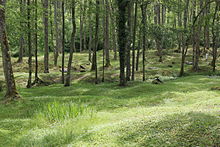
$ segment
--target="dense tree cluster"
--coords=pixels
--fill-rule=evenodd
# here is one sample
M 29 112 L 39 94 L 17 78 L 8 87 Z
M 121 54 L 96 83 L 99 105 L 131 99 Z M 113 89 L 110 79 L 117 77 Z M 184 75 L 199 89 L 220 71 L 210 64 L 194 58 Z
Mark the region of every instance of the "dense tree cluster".
M 43 82 L 38 76 L 38 54 L 42 53 L 44 56 L 44 73 L 50 73 L 49 61 L 53 60 L 54 66 L 58 66 L 58 60 L 61 54 L 62 61 L 61 65 L 62 77 L 62 83 L 66 86 L 70 86 L 71 80 L 71 72 L 72 62 L 78 59 L 73 59 L 74 52 L 88 52 L 88 61 L 91 62 L 91 70 L 95 72 L 95 83 L 99 83 L 98 79 L 97 54 L 98 50 L 103 50 L 102 81 L 105 82 L 105 67 L 111 67 L 110 53 L 114 54 L 114 60 L 118 59 L 119 52 L 120 70 L 120 85 L 125 86 L 127 81 L 135 80 L 135 72 L 140 70 L 140 65 L 142 65 L 143 81 L 146 80 L 145 74 L 146 70 L 146 50 L 153 49 L 157 50 L 158 62 L 163 62 L 163 55 L 167 50 L 177 48 L 175 51 L 181 54 L 180 76 L 184 76 L 184 67 L 185 61 L 189 48 L 192 48 L 193 54 L 192 59 L 193 69 L 195 72 L 199 71 L 200 60 L 201 56 L 208 54 L 212 55 L 212 61 L 213 73 L 216 69 L 216 63 L 220 46 L 220 0 L 62 0 L 20 0 L 16 1 L 12 0 L 0 0 L 0 37 L 2 53 L 4 73 L 7 85 L 7 90 L 6 97 L 12 99 L 19 98 L 16 89 L 11 60 L 11 56 L 18 58 L 17 62 L 24 64 L 23 57 L 28 56 L 29 74 L 27 88 L 31 88 L 35 84 L 39 82 Z M 65 64 L 65 59 L 67 52 L 69 55 L 69 61 Z M 50 52 L 53 53 L 53 58 L 49 58 Z M 35 72 L 35 79 L 32 78 L 32 73 Z M 35 64 L 35 70 L 32 71 L 33 64 Z M 67 65 L 67 71 L 65 71 L 65 65 Z M 139 64 L 141 58 L 142 64 Z M 36 57 L 33 60 L 32 56 Z

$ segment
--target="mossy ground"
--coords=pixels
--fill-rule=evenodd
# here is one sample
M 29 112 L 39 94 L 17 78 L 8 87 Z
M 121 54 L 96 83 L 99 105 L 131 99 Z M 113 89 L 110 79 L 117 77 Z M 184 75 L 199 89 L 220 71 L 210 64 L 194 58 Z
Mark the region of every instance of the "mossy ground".
M 95 85 L 93 82 L 94 73 L 89 71 L 89 67 L 87 59 L 87 53 L 77 53 L 74 57 L 74 67 L 81 65 L 86 67 L 87 72 L 81 73 L 78 71 L 73 72 L 73 82 L 71 87 L 65 87 L 61 84 L 55 84 L 44 87 L 34 87 L 31 89 L 25 89 L 27 74 L 27 64 L 14 64 L 15 74 L 19 92 L 23 99 L 18 102 L 13 102 L 9 104 L 0 104 L 0 146 L 34 146 L 38 147 L 65 146 L 159 146 L 220 146 L 220 91 L 214 91 L 210 89 L 213 87 L 218 87 L 220 82 L 220 78 L 211 73 L 207 62 L 202 59 L 201 63 L 202 73 L 191 73 L 191 66 L 186 66 L 186 72 L 188 75 L 182 78 L 177 77 L 179 69 L 179 55 L 170 53 L 165 56 L 163 63 L 157 63 L 158 59 L 153 51 L 149 51 L 147 59 L 147 81 L 141 83 L 141 70 L 136 73 L 136 81 L 128 83 L 127 87 L 118 87 L 118 75 L 119 69 L 117 61 L 113 61 L 111 67 L 106 70 L 106 82 Z M 69 106 L 70 103 L 80 106 L 84 109 L 77 117 L 61 117 L 60 113 L 65 114 L 78 111 L 75 107 L 66 109 L 64 106 Z M 59 67 L 53 67 L 51 60 L 51 71 L 50 75 L 51 79 L 59 79 L 60 76 Z M 149 81 L 156 75 L 160 76 L 165 82 L 160 85 L 154 85 Z M 41 73 L 41 77 L 47 79 L 49 75 Z M 175 62 L 172 68 L 167 66 Z M 99 66 L 101 66 L 101 60 L 99 56 Z M 0 96 L 3 97 L 4 92 L 0 92 Z M 52 106 L 54 111 L 49 111 Z M 155 67 L 154 70 L 148 67 Z M 44 61 L 40 57 L 40 62 Z M 49 114 L 53 119 L 49 119 Z M 187 60 L 190 60 L 190 55 Z

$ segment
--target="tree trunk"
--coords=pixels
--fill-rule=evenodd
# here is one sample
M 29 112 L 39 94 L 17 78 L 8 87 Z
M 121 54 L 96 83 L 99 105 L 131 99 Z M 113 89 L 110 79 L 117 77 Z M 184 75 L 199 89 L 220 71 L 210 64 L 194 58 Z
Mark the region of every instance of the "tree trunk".
M 27 11 L 27 18 L 28 24 L 27 22 L 28 30 L 28 51 L 29 59 L 28 57 L 29 72 L 29 76 L 27 86 L 27 88 L 31 88 L 32 86 L 32 46 L 31 41 L 32 43 L 31 35 L 32 37 L 31 32 L 31 21 L 30 23 L 31 19 L 30 21 L 31 15 L 31 11 L 30 0 L 28 0 L 27 3 L 28 10 Z
M 138 6 L 137 8 L 137 2 L 135 2 L 135 14 L 134 19 L 133 34 L 133 41 L 132 56 L 132 81 L 134 81 L 135 77 L 135 49 L 136 39 L 136 35 L 137 21 L 137 12 L 138 8 L 137 10 Z
M 112 2 L 111 3 L 111 8 L 110 12 L 111 22 L 112 26 L 111 24 L 112 28 L 112 39 L 114 54 L 114 60 L 117 60 L 117 50 L 118 52 L 117 47 L 117 42 L 116 27 L 116 23 L 115 23 L 116 21 L 115 17 L 114 10 Z
M 71 69 L 72 65 L 73 53 L 75 46 L 75 38 L 76 28 L 75 13 L 75 0 L 72 0 L 72 25 L 73 29 L 72 31 L 71 42 L 70 53 L 68 65 L 67 74 L 65 86 L 70 86 L 71 82 Z
M 87 0 L 84 0 L 83 13 L 83 25 L 84 23 L 83 28 L 83 50 L 87 50 L 87 38 L 86 40 L 87 35 L 86 30 L 87 32 L 86 26 L 87 28 L 87 20 L 86 16 L 87 4 Z
M 0 38 L 2 53 L 3 67 L 6 84 L 7 91 L 6 92 L 6 96 L 5 94 L 6 101 L 15 100 L 20 98 L 17 91 L 15 82 L 14 77 L 11 60 L 9 45 L 6 31 L 5 16 L 5 8 L 6 0 L 0 0 Z
M 64 70 L 65 66 L 64 68 L 65 64 L 65 15 L 64 0 L 62 3 L 62 84 L 64 84 L 65 80 L 65 73 L 64 75 L 65 72 L 65 68 Z
M 89 21 L 89 47 L 88 45 L 89 53 L 89 61 L 91 62 L 92 61 L 91 56 L 92 58 L 92 38 L 93 40 L 92 35 L 92 31 L 93 29 L 91 19 L 92 15 L 91 17 L 92 13 L 92 3 L 90 0 L 89 5 L 89 11 L 90 15 L 88 16 L 89 18 L 88 17 Z
M 39 82 L 38 71 L 38 32 L 37 34 L 38 30 L 38 22 L 37 24 L 38 18 L 38 5 L 37 7 L 38 3 L 37 1 L 39 0 L 35 0 L 35 82 L 33 83 L 38 83 Z
M 57 18 L 58 13 L 57 8 L 58 10 L 58 1 L 55 1 L 54 4 L 54 18 L 55 28 L 55 32 L 56 44 L 54 56 L 54 65 L 57 66 L 58 59 L 59 53 L 60 44 L 59 29 L 58 16 Z
M 107 67 L 111 66 L 110 59 L 110 48 L 109 33 L 109 10 L 110 12 L 109 4 L 108 0 L 105 0 L 105 7 L 106 5 L 105 10 L 105 42 L 106 40 L 105 44 L 105 48 L 106 62 L 105 67 Z
M 216 25 L 217 15 L 219 14 L 217 14 L 219 10 L 219 6 L 217 2 L 216 1 L 216 6 L 214 15 L 212 25 L 212 35 L 213 39 L 212 37 L 213 42 L 212 51 L 213 58 L 212 62 L 213 72 L 217 71 L 216 70 L 216 66 L 217 54 L 218 53 L 217 50 L 218 46 L 217 48 L 217 30 Z
M 50 20 L 50 44 L 49 49 L 53 50 L 54 56 L 55 58 L 56 50 L 54 46 L 54 29 L 53 22 L 53 18 L 52 13 L 53 15 L 52 10 L 52 5 L 53 7 L 52 2 L 52 0 L 50 0 L 49 2 L 50 6 L 49 4 L 50 14 L 50 18 L 49 16 Z
M 83 48 L 83 25 L 84 27 L 83 22 L 84 24 L 83 15 L 84 12 L 82 11 L 84 10 L 83 7 L 83 1 L 81 1 L 80 8 L 81 13 L 80 14 L 80 52 L 82 52 Z
M 90 70 L 95 70 L 95 83 L 98 84 L 98 76 L 97 61 L 97 50 L 99 39 L 98 35 L 99 27 L 99 19 L 100 7 L 99 9 L 100 1 L 98 0 L 96 0 L 96 10 L 95 14 L 96 12 L 96 18 L 95 16 L 96 21 L 95 30 L 95 43 L 93 53 L 92 69 Z
M 49 52 L 48 37 L 48 0 L 44 0 L 43 6 L 44 8 L 44 73 L 49 73 Z
M 126 36 L 127 38 L 126 33 L 126 12 L 127 2 L 123 0 L 117 0 L 118 4 L 119 15 L 118 18 L 118 39 L 119 49 L 120 65 L 120 86 L 124 86 L 126 85 L 125 72 L 125 60 L 126 44 Z
M 183 37 L 182 35 L 182 49 L 181 54 L 182 52 L 181 57 L 181 64 L 180 75 L 178 76 L 182 77 L 184 74 L 184 67 L 186 55 L 188 48 L 188 42 L 186 42 L 186 37 Z M 186 0 L 186 5 L 184 13 L 184 29 L 186 32 L 187 28 L 188 16 L 189 3 L 189 0 Z M 184 36 L 186 36 L 185 34 Z
M 143 31 L 142 36 L 143 40 L 142 38 L 143 44 L 143 60 L 142 58 L 143 62 L 142 60 L 143 64 L 143 81 L 147 80 L 146 79 L 145 76 L 145 58 L 146 44 L 146 10 L 147 4 L 144 3 L 144 1 L 142 1 L 141 9 L 142 11 L 142 33 Z
M 128 4 L 127 11 L 128 22 L 127 23 L 127 35 L 128 33 L 127 37 L 126 50 L 126 80 L 129 81 L 130 81 L 131 73 L 131 66 L 130 59 L 131 61 L 130 57 L 131 45 L 131 40 L 132 34 L 131 36 L 132 30 L 131 15 L 132 7 L 132 3 L 131 0 Z
M 24 29 L 23 31 L 24 27 L 23 23 L 25 22 L 21 21 L 20 21 L 20 42 L 19 53 L 19 57 L 17 62 L 20 63 L 24 62 L 23 61 L 24 46 Z M 23 5 L 23 0 L 20 0 L 20 16 L 23 17 L 23 13 L 24 9 L 23 10 L 24 5 L 23 7 L 24 3 Z
M 139 63 L 140 53 L 140 49 L 142 45 L 141 44 L 141 39 L 142 41 L 141 37 L 142 39 L 141 26 L 139 32 L 138 45 L 137 53 L 136 60 L 136 71 L 139 71 Z

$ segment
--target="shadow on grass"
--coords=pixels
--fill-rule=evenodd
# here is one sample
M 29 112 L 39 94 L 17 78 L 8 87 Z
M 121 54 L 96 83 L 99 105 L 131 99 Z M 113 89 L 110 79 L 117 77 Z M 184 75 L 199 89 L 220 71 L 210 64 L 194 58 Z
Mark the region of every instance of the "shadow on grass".
M 118 142 L 123 145 L 124 144 L 133 144 L 136 146 L 186 146 L 184 147 L 191 146 L 211 146 L 215 147 L 220 146 L 220 118 L 206 114 L 202 113 L 191 112 L 186 114 L 175 114 L 167 117 L 158 122 L 154 122 L 142 121 L 138 123 L 134 123 L 126 128 L 121 129 L 122 136 L 118 138 Z

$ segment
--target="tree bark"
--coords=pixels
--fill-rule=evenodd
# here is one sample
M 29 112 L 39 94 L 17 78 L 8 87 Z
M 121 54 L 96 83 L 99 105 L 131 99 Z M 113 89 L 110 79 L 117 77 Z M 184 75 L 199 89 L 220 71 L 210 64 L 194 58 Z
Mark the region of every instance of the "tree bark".
M 138 11 L 137 6 L 137 2 L 135 2 L 135 14 L 134 19 L 133 34 L 133 41 L 132 56 L 132 81 L 134 81 L 135 77 L 135 51 L 136 39 L 136 35 L 137 21 L 137 9 Z
M 140 49 L 142 45 L 141 46 L 141 42 L 142 38 L 141 40 L 142 37 L 141 28 L 140 26 L 139 32 L 138 45 L 137 53 L 136 60 L 136 71 L 139 71 L 139 63 L 140 53 Z
M 126 30 L 126 12 L 127 2 L 123 0 L 117 0 L 118 4 L 119 15 L 118 16 L 118 39 L 119 49 L 120 65 L 120 86 L 124 86 L 126 85 L 125 70 L 125 60 L 126 44 L 126 37 L 127 39 Z
M 109 33 L 109 10 L 110 12 L 109 4 L 108 0 L 105 0 L 105 48 L 106 62 L 105 67 L 107 67 L 111 66 L 110 59 L 110 48 Z
M 43 6 L 44 8 L 43 14 L 44 16 L 44 73 L 49 73 L 49 52 L 48 37 L 48 0 L 44 0 Z
M 184 74 L 184 70 L 185 60 L 188 48 L 188 42 L 186 42 L 186 37 L 183 37 L 182 35 L 182 47 L 181 54 L 182 52 L 181 57 L 181 64 L 180 75 L 178 76 L 182 77 Z M 188 30 L 187 29 L 188 15 L 189 4 L 189 0 L 186 0 L 186 5 L 184 13 L 184 31 Z M 185 34 L 184 36 L 186 36 Z
M 27 8 L 28 6 L 27 11 L 27 18 L 28 24 L 27 22 L 28 30 L 28 53 L 29 59 L 28 57 L 29 72 L 29 77 L 28 79 L 27 88 L 31 88 L 32 86 L 32 46 L 31 41 L 32 43 L 32 39 L 31 36 L 32 38 L 31 29 L 31 21 L 30 23 L 31 19 L 30 21 L 31 17 L 31 11 L 30 0 L 28 0 L 27 3 Z
M 68 65 L 67 74 L 65 86 L 70 86 L 71 82 L 71 68 L 72 66 L 73 54 L 75 46 L 75 38 L 76 28 L 75 13 L 75 0 L 72 0 L 72 7 L 71 5 L 72 9 L 72 30 L 73 28 L 72 32 L 71 41 L 70 53 Z
M 126 49 L 126 80 L 129 81 L 130 81 L 131 75 L 131 66 L 130 59 L 131 61 L 130 57 L 131 45 L 132 34 L 131 36 L 132 31 L 131 14 L 132 8 L 132 4 L 131 0 L 128 4 L 127 11 L 128 22 L 127 23 L 127 32 L 128 36 L 127 34 Z
M 95 29 L 95 43 L 93 51 L 93 54 L 92 61 L 93 59 L 92 64 L 92 69 L 90 69 L 95 71 L 95 84 L 98 84 L 98 75 L 97 60 L 97 50 L 99 39 L 98 35 L 99 29 L 99 18 L 100 8 L 99 4 L 100 6 L 100 1 L 98 0 L 96 0 L 96 10 L 95 14 L 96 12 L 95 20 L 96 18 Z
M 143 43 L 143 60 L 142 58 L 143 66 L 143 81 L 145 81 L 146 80 L 145 75 L 145 59 L 146 45 L 146 10 L 147 4 L 144 3 L 144 1 L 142 1 L 141 9 L 142 11 L 142 30 L 143 34 L 142 32 L 142 37 L 143 41 L 142 39 Z
M 38 18 L 38 5 L 37 7 L 38 3 L 37 1 L 39 0 L 35 0 L 35 35 L 34 33 L 35 37 L 35 82 L 33 83 L 38 83 L 39 82 L 38 71 L 38 32 L 37 34 L 38 30 L 38 22 L 37 24 Z
M 65 68 L 64 70 L 65 66 L 64 68 L 65 64 L 65 7 L 64 9 L 65 4 L 63 0 L 62 5 L 62 84 L 64 84 L 65 80 L 65 76 L 64 72 L 65 74 Z
M 20 97 L 18 94 L 16 87 L 13 71 L 12 66 L 10 52 L 10 50 L 7 35 L 6 31 L 5 14 L 5 8 L 6 0 L 0 0 L 0 38 L 2 53 L 3 67 L 6 84 L 6 87 L 7 89 L 5 97 L 6 101 L 15 100 L 19 99 Z
M 25 22 L 21 21 L 20 22 L 20 42 L 19 53 L 19 57 L 17 62 L 20 63 L 24 62 L 23 61 L 24 46 L 24 29 L 23 31 L 24 26 L 23 23 Z M 23 14 L 24 9 L 22 8 L 24 7 L 23 0 L 20 0 L 20 16 L 23 17 L 24 17 Z
M 83 16 L 83 12 L 84 14 L 83 10 L 84 12 L 83 5 L 84 0 L 82 0 L 80 4 L 80 12 L 81 10 L 80 17 L 80 52 L 82 52 L 83 48 L 83 27 L 84 25 L 82 24 L 84 23 Z
M 117 42 L 116 27 L 116 22 L 115 24 L 116 20 L 115 17 L 114 10 L 112 2 L 111 3 L 111 8 L 110 12 L 111 22 L 112 26 L 111 24 L 112 28 L 112 39 L 114 54 L 114 60 L 117 60 L 117 53 L 118 51 L 117 46 Z
M 58 59 L 59 53 L 60 43 L 59 30 L 58 15 L 57 17 L 58 13 L 58 9 L 57 11 L 58 7 L 58 1 L 55 1 L 54 4 L 54 17 L 55 29 L 55 33 L 56 43 L 54 57 L 54 65 L 57 66 Z

